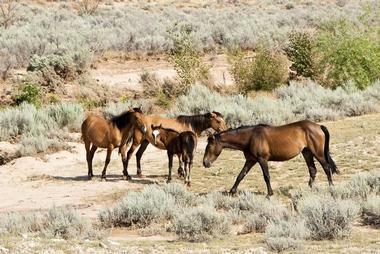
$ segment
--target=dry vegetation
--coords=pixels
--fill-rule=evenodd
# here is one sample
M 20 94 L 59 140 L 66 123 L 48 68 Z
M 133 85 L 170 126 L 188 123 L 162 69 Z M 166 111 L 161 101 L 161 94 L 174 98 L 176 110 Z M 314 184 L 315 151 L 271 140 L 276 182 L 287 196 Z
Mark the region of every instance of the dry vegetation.
M 232 252 L 347 253 L 370 253 L 378 251 L 380 235 L 380 149 L 380 86 L 379 7 L 376 2 L 338 1 L 264 1 L 260 0 L 170 1 L 107 1 L 91 0 L 69 1 L 6 1 L 0 2 L 0 155 L 2 196 L 0 210 L 0 252 L 23 253 L 57 252 L 78 253 L 151 253 L 198 253 L 207 248 L 211 253 Z M 108 182 L 85 180 L 86 165 L 78 131 L 84 116 L 89 112 L 109 117 L 141 104 L 144 113 L 162 113 L 168 116 L 183 114 L 199 114 L 214 110 L 222 113 L 229 127 L 261 123 L 279 125 L 303 119 L 324 122 L 331 134 L 331 152 L 342 174 L 334 176 L 335 187 L 329 187 L 322 169 L 318 171 L 316 189 L 307 188 L 307 167 L 301 155 L 288 162 L 270 163 L 271 180 L 276 194 L 270 201 L 264 198 L 265 185 L 260 171 L 256 166 L 240 185 L 240 192 L 234 197 L 223 194 L 233 183 L 243 164 L 243 154 L 226 150 L 209 170 L 201 165 L 205 142 L 201 136 L 195 158 L 191 189 L 178 183 L 162 184 L 167 173 L 166 154 L 151 148 L 142 162 L 145 178 L 125 182 L 120 180 L 121 168 L 120 160 L 113 156 Z M 110 68 L 120 66 L 110 76 L 126 67 L 136 76 L 138 87 L 101 84 L 94 74 L 106 65 Z M 233 83 L 230 87 L 221 85 L 212 78 L 212 60 L 222 54 L 225 60 L 223 80 L 228 73 Z M 177 75 L 163 76 L 158 67 L 140 68 L 160 61 Z M 93 163 L 96 168 L 103 164 L 102 158 Z

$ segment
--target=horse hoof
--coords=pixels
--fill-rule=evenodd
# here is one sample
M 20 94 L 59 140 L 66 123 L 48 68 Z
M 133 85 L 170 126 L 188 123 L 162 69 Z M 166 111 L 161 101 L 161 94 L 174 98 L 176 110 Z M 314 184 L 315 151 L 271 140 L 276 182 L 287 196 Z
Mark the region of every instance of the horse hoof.
M 128 181 L 132 180 L 132 177 L 129 175 L 124 175 L 123 178 L 124 180 Z
M 91 181 L 92 180 L 92 176 L 88 176 L 88 180 Z
M 101 181 L 107 181 L 107 180 L 106 176 L 101 176 Z
M 236 194 L 236 190 L 230 190 L 228 194 L 231 196 L 235 196 Z
M 140 173 L 136 175 L 136 177 L 141 179 L 146 177 L 141 173 Z
M 168 185 L 171 181 L 171 179 L 168 179 L 166 182 Z
M 191 187 L 191 183 L 189 182 L 187 182 L 187 187 Z

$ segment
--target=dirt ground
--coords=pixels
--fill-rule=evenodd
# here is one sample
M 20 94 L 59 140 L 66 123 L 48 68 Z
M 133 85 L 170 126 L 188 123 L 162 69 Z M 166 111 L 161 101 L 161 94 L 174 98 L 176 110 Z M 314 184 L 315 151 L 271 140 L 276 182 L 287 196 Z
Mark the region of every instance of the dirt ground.
M 167 176 L 167 161 L 166 152 L 150 145 L 144 155 L 142 161 L 144 179 L 135 178 L 131 181 L 122 181 L 122 164 L 115 148 L 107 173 L 107 181 L 101 181 L 99 176 L 105 159 L 105 150 L 99 150 L 94 157 L 94 172 L 97 176 L 92 181 L 87 180 L 87 169 L 84 146 L 80 143 L 70 143 L 71 149 L 37 157 L 25 157 L 16 159 L 0 167 L 0 183 L 1 187 L 0 204 L 0 212 L 37 210 L 66 205 L 78 209 L 79 213 L 86 217 L 95 218 L 102 209 L 110 206 L 128 191 L 142 188 L 148 184 L 164 184 Z M 333 176 L 336 183 L 349 179 L 352 174 L 363 171 L 380 169 L 380 114 L 374 114 L 325 123 L 331 133 L 331 153 L 342 174 Z M 154 247 L 169 252 L 176 252 L 183 249 L 190 250 L 194 248 L 199 251 L 205 248 L 217 253 L 225 247 L 227 253 L 232 250 L 249 250 L 245 253 L 265 253 L 267 249 L 262 234 L 250 234 L 242 236 L 231 236 L 233 243 L 228 240 L 216 240 L 206 244 L 193 244 L 176 241 L 174 235 L 146 237 L 139 236 L 135 231 L 113 232 L 108 241 L 116 242 L 115 253 L 122 246 L 130 246 L 132 253 L 135 247 L 143 253 L 148 252 Z M 192 174 L 192 185 L 189 190 L 200 193 L 216 190 L 229 190 L 245 161 L 241 152 L 225 150 L 211 168 L 205 169 L 202 165 L 202 159 L 207 137 L 200 137 Z M 378 253 L 380 242 L 380 231 L 369 227 L 356 226 L 349 241 L 310 242 L 310 247 L 317 253 L 324 253 L 329 246 L 329 252 L 340 253 L 344 250 L 349 253 Z M 306 186 L 308 178 L 307 169 L 301 155 L 290 161 L 270 163 L 271 179 L 276 198 L 286 201 L 284 190 Z M 260 168 L 256 165 L 241 183 L 240 189 L 247 189 L 257 193 L 265 193 L 265 186 Z M 322 169 L 318 164 L 317 185 L 326 185 L 327 181 Z M 136 163 L 133 155 L 128 172 L 133 176 L 136 172 Z M 175 175 L 174 181 L 181 182 Z

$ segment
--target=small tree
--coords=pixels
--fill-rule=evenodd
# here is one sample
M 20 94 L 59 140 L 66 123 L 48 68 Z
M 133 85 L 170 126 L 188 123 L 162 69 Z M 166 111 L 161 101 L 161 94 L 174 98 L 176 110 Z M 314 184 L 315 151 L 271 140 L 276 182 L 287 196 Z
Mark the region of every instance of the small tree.
M 203 80 L 207 79 L 209 67 L 203 63 L 201 58 L 201 54 L 194 45 L 193 40 L 192 27 L 184 25 L 180 26 L 176 24 L 173 29 L 168 32 L 174 43 L 173 48 L 170 53 L 169 61 L 173 64 L 175 69 L 179 76 L 182 84 L 186 88 L 198 80 Z
M 289 35 L 289 43 L 284 50 L 289 59 L 293 63 L 290 67 L 291 70 L 296 72 L 297 76 L 301 76 L 313 79 L 315 79 L 318 74 L 317 61 L 317 56 L 315 50 L 315 42 L 310 33 L 293 31 Z
M 236 54 L 232 59 L 232 74 L 236 83 L 244 93 L 254 90 L 264 90 L 269 91 L 284 83 L 287 79 L 288 75 L 288 70 L 286 57 L 280 53 L 275 51 L 271 51 L 266 48 L 259 48 L 257 51 L 255 56 L 251 57 L 247 57 L 241 52 Z
M 321 82 L 326 86 L 335 88 L 348 82 L 352 81 L 358 88 L 363 89 L 375 81 L 380 79 L 380 58 L 379 35 L 378 31 L 369 29 L 369 27 L 361 27 L 350 21 L 343 19 L 341 20 L 329 22 L 322 25 L 318 35 L 317 44 L 317 49 L 321 56 L 320 64 L 324 71 L 324 76 Z

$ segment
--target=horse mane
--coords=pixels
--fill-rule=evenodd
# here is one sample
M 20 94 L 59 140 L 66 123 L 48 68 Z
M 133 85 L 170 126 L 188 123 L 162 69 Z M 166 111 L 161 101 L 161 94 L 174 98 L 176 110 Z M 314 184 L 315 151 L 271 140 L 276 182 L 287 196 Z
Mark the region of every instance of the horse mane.
M 264 127 L 268 127 L 271 125 L 265 124 L 259 123 L 261 124 L 253 125 L 243 125 L 236 128 L 230 128 L 224 131 L 217 133 L 214 134 L 215 138 L 220 138 L 220 134 L 232 132 L 236 132 L 235 133 L 239 132 L 239 130 L 250 128 Z
M 162 129 L 166 131 L 178 133 L 176 134 L 180 134 L 181 133 L 175 130 L 170 128 L 166 128 L 161 126 L 160 129 Z
M 192 116 L 186 115 L 181 115 L 176 118 L 178 122 L 182 123 L 183 124 L 190 124 L 193 130 L 197 132 L 199 132 L 209 128 L 210 126 L 210 121 L 211 113 L 205 113 L 207 114 L 191 115 Z M 222 117 L 222 115 L 221 114 L 217 112 L 212 112 L 214 113 Z
M 110 122 L 114 123 L 117 127 L 118 129 L 122 129 L 123 128 L 130 122 L 130 118 L 133 113 L 135 113 L 136 112 L 131 112 L 125 111 L 119 115 L 115 116 L 110 119 Z

